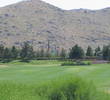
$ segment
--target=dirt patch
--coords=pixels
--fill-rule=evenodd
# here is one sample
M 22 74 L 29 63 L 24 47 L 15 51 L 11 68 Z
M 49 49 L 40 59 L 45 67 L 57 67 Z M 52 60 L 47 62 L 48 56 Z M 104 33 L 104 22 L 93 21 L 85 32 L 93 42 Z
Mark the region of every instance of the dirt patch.
M 103 92 L 106 92 L 104 93 L 110 94 L 110 90 L 107 90 Z
M 6 65 L 0 65 L 0 68 L 5 68 L 9 66 Z

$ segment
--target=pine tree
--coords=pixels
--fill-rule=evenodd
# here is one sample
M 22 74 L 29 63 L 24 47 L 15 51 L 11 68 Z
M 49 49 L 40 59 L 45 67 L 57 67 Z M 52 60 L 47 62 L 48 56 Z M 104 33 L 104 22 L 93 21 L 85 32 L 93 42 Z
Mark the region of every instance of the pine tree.
M 40 57 L 40 51 L 38 49 L 35 53 L 35 57 L 38 58 Z
M 3 59 L 4 47 L 3 45 L 0 45 L 0 60 L 4 60 Z
M 110 47 L 108 50 L 108 55 L 107 60 L 109 60 L 110 62 Z
M 66 51 L 63 47 L 60 54 L 61 59 L 62 58 L 65 58 L 66 56 Z
M 34 58 L 34 54 L 33 47 L 31 46 L 26 42 L 25 42 L 21 50 L 20 55 L 20 56 L 22 60 L 26 61 L 30 60 Z
M 16 47 L 14 45 L 11 49 L 11 58 L 15 60 L 16 59 L 18 58 L 18 53 L 19 53 Z
M 103 58 L 104 60 L 108 60 L 110 57 L 110 45 L 106 46 L 104 46 L 102 52 Z
M 40 58 L 41 57 L 45 57 L 45 52 L 43 48 L 42 48 L 39 53 Z
M 47 58 L 50 58 L 51 56 L 50 50 L 46 50 L 45 55 Z
M 86 56 L 92 57 L 93 55 L 93 51 L 91 47 L 89 46 L 88 46 L 86 54 Z
M 72 47 L 71 51 L 70 49 L 69 58 L 72 59 L 82 59 L 84 56 L 84 50 L 80 47 L 78 45 L 74 45 L 76 46 Z
M 6 47 L 4 50 L 3 54 L 3 58 L 4 62 L 8 62 L 11 61 L 11 53 L 10 49 Z
M 95 50 L 94 56 L 100 56 L 101 52 L 101 48 L 98 46 Z

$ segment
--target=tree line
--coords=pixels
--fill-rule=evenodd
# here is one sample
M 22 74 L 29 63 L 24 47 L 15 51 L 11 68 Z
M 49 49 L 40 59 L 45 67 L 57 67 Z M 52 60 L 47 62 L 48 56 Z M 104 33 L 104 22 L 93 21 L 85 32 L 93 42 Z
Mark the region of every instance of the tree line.
M 80 59 L 89 58 L 93 58 L 93 57 L 102 59 L 106 60 L 110 60 L 110 45 L 103 46 L 102 50 L 99 46 L 94 50 L 93 50 L 91 46 L 88 46 L 87 50 L 85 51 L 84 52 L 83 48 L 77 45 L 73 46 L 69 51 L 68 53 L 65 49 L 62 48 L 60 51 L 58 51 L 55 53 L 54 54 L 52 53 L 48 50 L 44 50 L 43 48 L 39 50 L 35 51 L 34 52 L 33 46 L 26 42 L 25 42 L 21 48 L 20 49 L 15 46 L 10 47 L 12 48 L 4 47 L 4 45 L 0 45 L 0 61 L 4 62 L 8 62 L 14 60 L 20 59 L 22 61 L 27 61 L 35 59 L 54 59 L 52 58 L 59 59 Z
M 87 51 L 86 49 L 86 53 L 83 49 L 84 48 L 79 47 L 81 46 L 76 45 L 74 46 L 73 46 L 69 53 L 69 58 L 72 59 L 83 59 L 84 58 L 89 59 L 90 57 L 90 59 L 94 58 L 97 59 L 110 60 L 110 45 L 104 45 L 102 49 L 101 49 L 99 45 L 94 51 L 91 46 L 88 46 Z
M 3 62 L 8 62 L 13 60 L 17 60 L 17 59 L 22 61 L 26 61 L 26 62 L 30 60 L 39 59 L 45 59 L 60 58 L 66 58 L 66 50 L 62 48 L 63 49 L 59 52 L 54 53 L 56 54 L 51 53 L 48 49 L 46 50 L 43 48 L 36 51 L 33 49 L 33 46 L 26 42 L 24 42 L 23 46 L 20 48 L 15 47 L 17 46 L 13 46 L 10 48 L 3 46 L 5 45 L 0 45 L 0 61 Z

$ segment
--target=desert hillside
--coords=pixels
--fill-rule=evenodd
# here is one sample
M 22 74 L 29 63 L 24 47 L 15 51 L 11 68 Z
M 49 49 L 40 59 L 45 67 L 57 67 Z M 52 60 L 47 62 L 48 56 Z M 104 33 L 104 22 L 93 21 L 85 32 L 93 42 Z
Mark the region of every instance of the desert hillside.
M 83 9 L 75 10 L 62 10 L 49 4 L 39 0 L 32 0 L 28 1 L 25 1 L 15 4 L 6 7 L 0 8 L 0 44 L 3 44 L 9 46 L 15 45 L 17 46 L 21 46 L 24 41 L 26 41 L 34 45 L 34 48 L 47 48 L 48 44 L 48 40 L 49 42 L 51 49 L 62 48 L 68 49 L 75 44 L 78 44 L 84 48 L 86 48 L 89 44 L 93 47 L 95 47 L 99 45 L 109 44 L 110 42 L 110 8 L 106 8 L 101 10 L 97 10 L 95 11 Z

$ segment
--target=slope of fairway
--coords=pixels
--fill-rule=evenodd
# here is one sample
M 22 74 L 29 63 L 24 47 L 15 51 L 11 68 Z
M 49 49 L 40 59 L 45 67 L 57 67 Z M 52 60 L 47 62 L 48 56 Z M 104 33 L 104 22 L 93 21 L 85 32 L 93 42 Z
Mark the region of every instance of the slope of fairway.
M 0 67 L 0 81 L 8 81 L 6 80 L 13 82 L 23 83 L 32 84 L 36 83 L 39 84 L 43 82 L 56 79 L 61 77 L 62 78 L 66 78 L 62 76 L 66 76 L 64 75 L 79 76 L 84 78 L 84 79 L 92 81 L 97 87 L 98 88 L 104 90 L 109 91 L 110 87 L 110 64 L 99 64 L 87 66 L 61 66 L 61 63 L 63 62 L 57 61 L 33 61 L 29 63 L 14 62 L 7 64 L 1 64 Z

